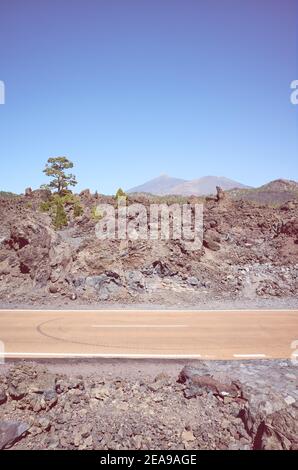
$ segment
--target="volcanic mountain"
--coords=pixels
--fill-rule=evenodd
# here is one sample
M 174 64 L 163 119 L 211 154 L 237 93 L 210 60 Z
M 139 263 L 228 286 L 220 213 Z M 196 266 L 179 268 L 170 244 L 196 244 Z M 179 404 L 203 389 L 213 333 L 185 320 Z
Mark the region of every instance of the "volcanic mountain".
M 192 195 L 199 196 L 212 194 L 216 194 L 216 186 L 220 186 L 223 190 L 240 189 L 244 189 L 249 187 L 238 182 L 225 177 L 211 176 L 207 176 L 196 179 L 190 181 L 171 177 L 167 175 L 162 175 L 139 186 L 132 188 L 127 191 L 129 193 L 149 193 L 155 195 L 167 195 L 167 194 L 188 196 Z

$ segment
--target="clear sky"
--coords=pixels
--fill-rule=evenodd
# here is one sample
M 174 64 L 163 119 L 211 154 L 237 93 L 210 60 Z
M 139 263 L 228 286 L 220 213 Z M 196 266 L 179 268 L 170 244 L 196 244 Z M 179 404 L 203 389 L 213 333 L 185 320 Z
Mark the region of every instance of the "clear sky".
M 0 0 L 0 79 L 6 84 L 6 105 L 0 105 L 0 189 L 21 192 L 28 186 L 35 188 L 47 181 L 42 171 L 48 156 L 65 155 L 74 161 L 80 189 L 89 188 L 112 194 L 119 186 L 129 188 L 164 173 L 187 179 L 208 175 L 226 176 L 250 185 L 259 185 L 279 177 L 298 180 L 298 107 L 290 103 L 290 82 L 298 78 L 297 61 L 298 0 Z

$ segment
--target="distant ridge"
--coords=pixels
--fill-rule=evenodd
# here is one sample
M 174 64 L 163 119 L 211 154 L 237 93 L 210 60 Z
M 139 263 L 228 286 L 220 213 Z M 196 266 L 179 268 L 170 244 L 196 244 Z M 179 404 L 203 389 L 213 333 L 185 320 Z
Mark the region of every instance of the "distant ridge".
M 238 182 L 225 177 L 211 176 L 207 176 L 196 179 L 190 181 L 172 177 L 166 175 L 162 175 L 139 186 L 132 188 L 127 191 L 129 193 L 149 193 L 155 195 L 164 195 L 201 196 L 213 194 L 216 194 L 216 186 L 220 186 L 223 190 L 240 189 L 248 189 L 249 187 Z
M 6 199 L 17 197 L 17 194 L 7 191 L 0 191 L 0 198 L 8 198 Z

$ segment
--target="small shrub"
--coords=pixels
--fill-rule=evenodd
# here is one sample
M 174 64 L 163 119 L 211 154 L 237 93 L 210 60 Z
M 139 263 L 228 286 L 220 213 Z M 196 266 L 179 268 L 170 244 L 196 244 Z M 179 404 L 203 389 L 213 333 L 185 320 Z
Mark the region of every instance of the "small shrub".
M 93 206 L 95 207 L 92 207 L 91 212 L 91 218 L 96 221 L 97 221 L 101 220 L 103 216 L 98 209 L 97 206 Z
M 115 198 L 117 199 L 123 197 L 127 198 L 125 197 L 127 197 L 126 193 L 121 189 L 123 188 L 119 188 L 116 193 Z
M 64 204 L 60 201 L 61 202 L 57 202 L 56 207 L 56 211 L 53 223 L 56 230 L 59 230 L 65 226 L 67 226 L 67 218 L 63 205 Z
M 75 195 L 70 192 L 66 192 L 61 196 L 57 195 L 59 194 L 54 195 L 64 204 L 67 205 L 71 205 L 76 203 L 79 202 L 77 197 Z
M 52 207 L 52 201 L 50 200 L 42 202 L 41 201 L 40 207 L 39 205 L 40 211 L 44 213 L 49 212 Z
M 83 215 L 83 208 L 79 202 L 77 200 L 74 205 L 73 212 L 75 218 L 80 216 Z

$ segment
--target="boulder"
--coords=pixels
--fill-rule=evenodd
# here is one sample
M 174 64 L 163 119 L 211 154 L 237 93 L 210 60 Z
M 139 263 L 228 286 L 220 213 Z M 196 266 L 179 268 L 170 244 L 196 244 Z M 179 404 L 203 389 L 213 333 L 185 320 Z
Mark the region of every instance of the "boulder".
M 218 186 L 216 187 L 217 195 L 216 194 L 217 201 L 221 201 L 221 200 L 225 199 L 225 193 L 222 189 L 222 188 Z
M 220 249 L 220 244 L 212 239 L 212 238 L 208 236 L 204 236 L 203 242 L 203 246 L 212 251 L 219 251 Z
M 263 393 L 260 389 L 257 394 L 254 390 L 247 390 L 247 402 L 241 410 L 239 416 L 243 421 L 245 428 L 249 435 L 256 439 L 263 425 L 266 421 L 268 416 L 278 413 L 282 410 L 286 409 L 287 405 L 283 397 L 272 390 L 267 390 Z
M 204 233 L 203 240 L 203 246 L 209 249 L 209 250 L 216 251 L 220 250 L 220 242 L 221 240 L 219 235 L 215 230 L 209 229 Z
M 144 291 L 145 287 L 145 279 L 143 275 L 140 271 L 135 270 L 133 271 L 128 271 L 125 275 L 126 282 L 129 289 L 135 291 L 140 292 Z
M 296 237 L 298 237 L 298 219 L 295 218 L 282 225 L 281 229 L 281 233 L 283 233 L 289 236 Z
M 200 284 L 200 282 L 196 277 L 192 276 L 187 279 L 187 283 L 192 287 L 198 287 Z
M 29 274 L 32 280 L 34 280 L 35 284 L 46 285 L 47 281 L 49 278 L 51 270 L 48 256 L 51 245 L 55 236 L 54 232 L 40 222 L 37 222 L 30 219 L 26 219 L 16 224 L 11 225 L 10 236 L 6 243 L 10 249 L 15 251 L 18 257 L 19 263 L 19 269 L 22 274 Z
M 49 262 L 51 269 L 51 273 L 50 277 L 51 281 L 55 283 L 59 280 L 64 280 L 71 268 L 72 264 L 72 252 L 70 246 L 64 242 L 60 242 L 52 245 L 49 251 Z
M 203 395 L 210 392 L 224 399 L 226 397 L 233 398 L 233 399 L 242 397 L 242 392 L 241 385 L 237 382 L 233 381 L 228 383 L 224 383 L 214 377 L 210 375 L 201 375 L 201 372 L 190 366 L 185 366 L 180 373 L 178 381 L 185 384 L 184 394 L 186 398 L 192 398 Z
M 29 428 L 28 424 L 18 421 L 0 421 L 0 450 L 11 446 L 18 440 L 25 435 Z
M 84 189 L 86 190 L 82 190 L 79 195 L 79 196 L 83 198 L 88 198 L 88 200 L 91 196 L 91 194 L 90 189 Z
M 0 389 L 0 405 L 4 404 L 7 400 L 7 396 L 5 390 L 1 388 Z
M 32 192 L 32 188 L 30 187 L 29 187 L 25 189 L 25 195 L 26 197 L 31 196 Z
M 158 275 L 161 277 L 173 276 L 173 275 L 177 274 L 177 271 L 174 272 L 168 265 L 168 264 L 163 261 L 159 260 L 157 260 L 152 263 L 153 271 L 153 273 Z
M 260 425 L 255 439 L 254 448 L 264 450 L 298 450 L 298 408 L 296 407 L 290 407 L 274 413 L 268 416 L 264 422 Z
M 120 276 L 118 273 L 111 271 L 107 271 L 97 276 L 90 276 L 86 278 L 85 285 L 95 290 L 98 295 L 99 300 L 103 300 L 104 301 L 109 299 L 110 295 L 116 293 L 121 286 L 121 281 Z

